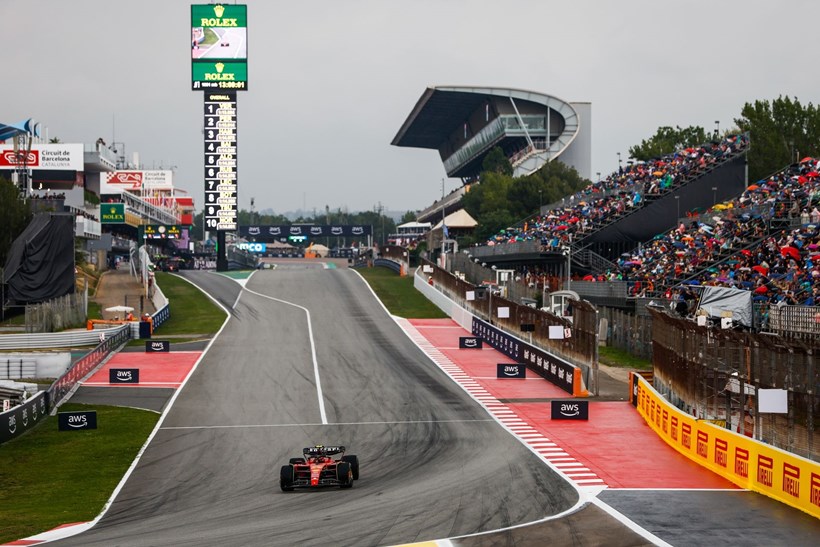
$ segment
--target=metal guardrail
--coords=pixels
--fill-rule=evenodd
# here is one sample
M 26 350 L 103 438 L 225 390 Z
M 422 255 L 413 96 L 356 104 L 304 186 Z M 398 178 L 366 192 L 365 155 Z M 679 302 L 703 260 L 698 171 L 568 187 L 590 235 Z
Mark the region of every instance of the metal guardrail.
M 160 309 L 152 316 L 153 324 L 153 328 L 155 329 L 162 325 L 166 321 L 170 318 L 170 303 L 168 303 Z
M 0 350 L 26 349 L 31 350 L 49 348 L 62 348 L 88 346 L 99 343 L 100 334 L 104 333 L 107 338 L 115 335 L 120 331 L 127 329 L 128 324 L 104 329 L 67 331 L 58 333 L 7 334 L 0 336 Z
M 92 350 L 80 359 L 49 387 L 47 391 L 47 404 L 50 409 L 54 409 L 61 404 L 63 398 L 73 390 L 77 383 L 104 360 L 115 349 L 129 340 L 131 336 L 129 325 L 122 325 L 112 336 L 108 336 Z

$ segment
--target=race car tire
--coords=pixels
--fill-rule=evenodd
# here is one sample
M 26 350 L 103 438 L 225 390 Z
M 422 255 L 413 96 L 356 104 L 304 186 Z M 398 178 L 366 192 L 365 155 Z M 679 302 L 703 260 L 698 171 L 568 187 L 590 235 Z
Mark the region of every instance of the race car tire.
M 292 465 L 286 465 L 282 467 L 280 473 L 280 487 L 282 491 L 288 492 L 294 490 L 293 483 L 294 473 Z
M 306 463 L 305 459 L 300 457 L 301 458 L 290 458 L 289 462 L 291 465 L 294 464 L 302 464 Z
M 359 480 L 359 463 L 358 459 L 356 455 L 347 455 L 342 457 L 342 461 L 345 462 L 350 463 L 352 474 L 354 480 Z
M 350 463 L 346 462 L 339 462 L 336 468 L 337 476 L 341 488 L 351 488 L 353 485 L 353 480 L 351 467 Z

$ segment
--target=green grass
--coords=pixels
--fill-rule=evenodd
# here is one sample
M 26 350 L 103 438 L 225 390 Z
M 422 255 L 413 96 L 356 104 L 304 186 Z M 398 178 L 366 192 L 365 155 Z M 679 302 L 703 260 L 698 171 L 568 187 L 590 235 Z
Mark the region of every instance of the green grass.
M 204 28 L 204 38 L 202 42 L 199 43 L 201 48 L 209 46 L 214 44 L 219 41 L 219 37 L 214 31 L 209 28 Z
M 406 318 L 445 318 L 448 316 L 431 302 L 421 293 L 413 287 L 413 275 L 402 277 L 388 268 L 375 267 L 356 270 L 362 275 L 390 312 L 394 315 Z
M 233 279 L 248 279 L 255 270 L 235 270 L 231 271 L 219 272 L 220 274 Z
M 606 365 L 611 366 L 629 368 L 641 370 L 651 370 L 653 366 L 651 361 L 634 356 L 630 354 L 625 350 L 611 347 L 601 346 L 599 349 L 599 362 Z
M 60 410 L 97 410 L 98 430 L 63 432 L 57 430 L 57 417 L 50 417 L 29 433 L 0 446 L 0 514 L 0 544 L 19 539 L 43 532 L 65 523 L 88 521 L 97 516 L 157 422 L 159 415 L 153 412 L 128 408 L 66 404 Z
M 167 273 L 156 272 L 156 281 L 158 285 L 169 300 L 171 313 L 169 319 L 154 331 L 153 337 L 161 338 L 166 335 L 176 335 L 213 334 L 217 332 L 226 318 L 226 314 L 196 287 L 183 279 Z
M 102 307 L 99 303 L 92 301 L 89 299 L 88 303 L 87 316 L 88 319 L 98 319 L 103 317 L 102 312 Z

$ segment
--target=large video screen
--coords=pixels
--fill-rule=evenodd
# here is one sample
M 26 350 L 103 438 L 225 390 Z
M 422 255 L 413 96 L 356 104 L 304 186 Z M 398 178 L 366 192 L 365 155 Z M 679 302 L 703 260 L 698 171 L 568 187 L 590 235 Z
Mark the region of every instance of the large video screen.
M 233 5 L 209 4 L 209 5 L 191 5 L 191 36 L 190 40 L 192 67 L 192 90 L 247 90 L 247 64 L 248 50 L 247 5 Z

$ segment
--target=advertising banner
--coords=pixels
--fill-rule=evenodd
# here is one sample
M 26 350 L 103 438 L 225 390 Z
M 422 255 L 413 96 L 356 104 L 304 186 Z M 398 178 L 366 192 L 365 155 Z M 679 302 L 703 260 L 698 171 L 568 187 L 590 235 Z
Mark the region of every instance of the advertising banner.
M 109 371 L 109 384 L 139 384 L 139 369 L 133 368 L 111 368 Z
M 222 231 L 235 231 L 237 227 L 237 203 L 238 197 L 237 174 L 237 105 L 235 92 L 205 92 L 204 97 L 204 126 L 205 190 L 205 225 L 209 230 Z
M 74 412 L 58 412 L 58 427 L 59 431 L 73 431 L 93 429 L 97 429 L 97 415 L 96 411 L 76 411 Z
M 121 224 L 125 223 L 125 203 L 106 203 L 100 205 L 100 216 L 99 216 L 101 224 Z
M 16 406 L 7 411 L 0 414 L 0 444 L 12 439 L 31 429 L 44 419 L 46 418 L 48 411 L 48 405 L 45 391 L 38 393 L 27 400 L 21 405 Z
M 472 328 L 472 333 L 480 337 L 490 345 L 499 351 L 517 362 L 527 364 L 537 373 L 562 389 L 573 395 L 583 395 L 585 391 L 581 385 L 579 370 L 572 364 L 556 356 L 552 355 L 505 332 L 476 317 L 473 317 Z
M 75 171 L 84 171 L 84 155 L 83 144 L 44 144 L 33 144 L 27 154 L 23 151 L 15 152 L 12 144 L 0 144 L 0 170 L 11 170 L 23 167 L 31 169 Z
M 158 239 L 181 239 L 183 236 L 183 232 L 184 228 L 180 225 L 144 225 L 140 227 L 143 229 L 143 239 L 155 240 Z
M 644 379 L 633 373 L 631 382 L 637 381 L 637 410 L 653 430 L 669 445 L 693 461 L 724 477 L 740 487 L 766 495 L 820 518 L 820 463 L 804 458 L 688 415 L 669 403 Z
M 168 341 L 151 340 L 145 342 L 145 352 L 170 352 L 170 342 Z
M 497 379 L 526 379 L 526 365 L 520 364 L 505 364 L 499 363 L 497 366 Z
M 135 191 L 164 191 L 168 192 L 173 190 L 173 171 L 167 170 L 131 170 L 127 171 L 104 172 L 100 174 L 101 180 L 101 194 L 116 194 L 120 193 L 124 190 Z
M 249 252 L 258 253 L 267 253 L 267 243 L 249 242 L 238 243 L 237 247 L 241 250 L 244 250 Z
M 191 35 L 192 89 L 209 91 L 228 90 L 246 90 L 248 81 L 247 72 L 248 45 L 247 12 L 247 5 L 234 5 L 210 4 L 210 5 L 191 5 Z
M 585 400 L 573 400 L 569 401 L 553 400 L 551 403 L 551 420 L 589 420 L 589 402 Z
M 246 238 L 271 238 L 278 239 L 283 237 L 294 236 L 321 237 L 362 237 L 372 235 L 372 226 L 368 225 L 253 225 L 249 226 L 240 226 L 239 235 Z
M 459 337 L 459 349 L 483 349 L 483 342 L 481 338 L 475 337 Z

